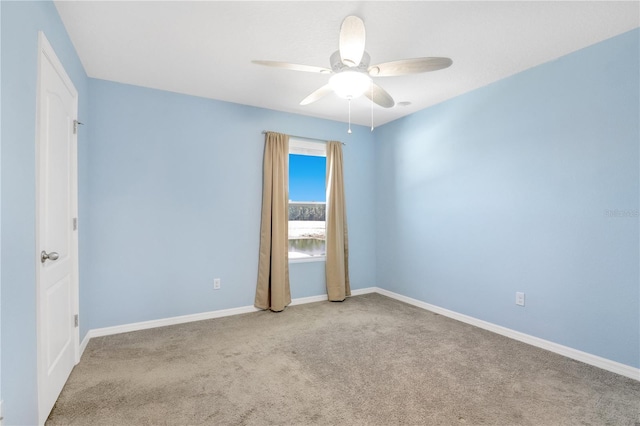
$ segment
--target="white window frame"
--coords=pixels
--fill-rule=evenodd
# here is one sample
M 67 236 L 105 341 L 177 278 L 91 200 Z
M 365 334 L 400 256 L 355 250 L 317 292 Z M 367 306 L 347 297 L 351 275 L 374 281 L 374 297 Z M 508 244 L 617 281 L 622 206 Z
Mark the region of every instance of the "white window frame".
M 326 143 L 320 142 L 316 142 L 302 139 L 294 138 L 290 138 L 289 143 L 289 154 L 305 155 L 309 156 L 313 156 L 326 157 Z
M 299 138 L 290 137 L 289 142 L 289 154 L 312 156 L 326 157 L 326 143 L 307 140 Z M 312 256 L 310 257 L 289 259 L 289 263 L 303 263 L 325 261 L 327 256 Z M 325 227 L 326 225 L 326 218 L 325 220 Z

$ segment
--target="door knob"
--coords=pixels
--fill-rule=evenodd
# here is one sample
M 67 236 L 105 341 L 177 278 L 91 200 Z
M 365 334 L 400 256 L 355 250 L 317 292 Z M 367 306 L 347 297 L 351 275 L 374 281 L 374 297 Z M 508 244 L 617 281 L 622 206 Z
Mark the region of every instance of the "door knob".
M 59 258 L 59 254 L 57 252 L 53 252 L 47 253 L 43 250 L 41 253 L 41 263 L 45 263 L 47 259 L 54 261 L 58 259 Z

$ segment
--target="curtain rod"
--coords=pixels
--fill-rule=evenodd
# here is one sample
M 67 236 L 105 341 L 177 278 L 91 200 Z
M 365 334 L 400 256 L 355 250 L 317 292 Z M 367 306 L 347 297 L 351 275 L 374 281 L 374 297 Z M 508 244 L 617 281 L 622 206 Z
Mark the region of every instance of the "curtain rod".
M 293 135 L 287 135 L 290 137 L 304 139 L 319 141 L 323 142 L 327 142 L 327 140 L 323 139 L 309 137 L 305 136 Z M 264 130 L 263 129 L 262 134 L 270 133 L 268 132 L 275 133 L 279 133 L 277 132 L 276 132 Z M 342 142 L 339 142 L 344 146 L 346 146 L 346 143 Z

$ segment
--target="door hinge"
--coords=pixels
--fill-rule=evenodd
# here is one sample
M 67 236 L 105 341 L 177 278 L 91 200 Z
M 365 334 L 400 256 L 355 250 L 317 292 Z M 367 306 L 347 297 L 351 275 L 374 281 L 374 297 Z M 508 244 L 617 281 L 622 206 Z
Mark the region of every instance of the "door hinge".
M 73 123 L 73 133 L 76 134 L 77 134 L 79 124 L 80 125 L 84 125 L 84 123 L 77 121 L 79 120 L 74 120 Z
M 76 314 L 74 316 L 74 327 L 76 327 L 77 328 L 79 324 L 79 316 L 80 315 Z
M 78 228 L 78 218 L 72 218 L 72 227 L 75 232 Z

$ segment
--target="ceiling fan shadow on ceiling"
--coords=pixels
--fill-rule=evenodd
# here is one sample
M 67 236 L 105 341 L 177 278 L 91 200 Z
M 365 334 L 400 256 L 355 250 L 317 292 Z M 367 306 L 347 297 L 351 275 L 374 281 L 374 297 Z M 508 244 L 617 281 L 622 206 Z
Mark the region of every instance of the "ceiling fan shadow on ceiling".
M 434 71 L 449 67 L 452 63 L 451 58 L 441 57 L 425 57 L 400 60 L 370 65 L 370 56 L 365 50 L 365 30 L 364 23 L 358 16 L 347 16 L 342 23 L 339 36 L 339 49 L 330 56 L 330 68 L 274 61 L 255 60 L 251 63 L 267 66 L 291 70 L 326 74 L 331 75 L 328 83 L 313 92 L 301 101 L 299 105 L 307 105 L 317 101 L 332 92 L 342 98 L 350 100 L 364 95 L 374 103 L 385 108 L 392 108 L 395 104 L 394 98 L 381 87 L 372 81 L 372 77 L 390 77 Z M 351 132 L 349 122 L 349 134 Z

